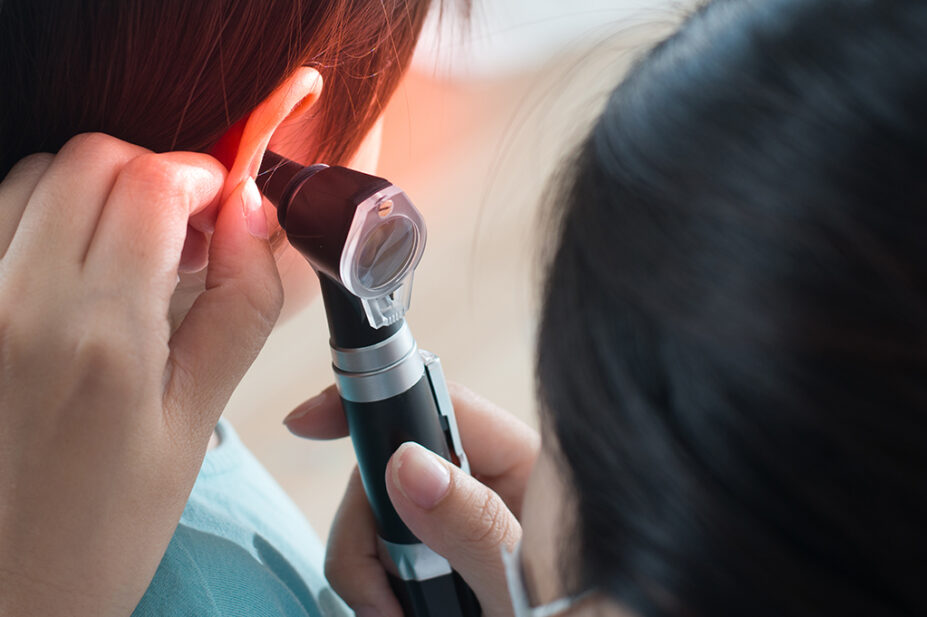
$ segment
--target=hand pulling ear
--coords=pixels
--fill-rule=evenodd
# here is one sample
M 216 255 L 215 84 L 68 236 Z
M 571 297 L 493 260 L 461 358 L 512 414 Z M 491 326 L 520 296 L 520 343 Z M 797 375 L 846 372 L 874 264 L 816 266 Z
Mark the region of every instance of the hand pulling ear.
M 276 129 L 290 116 L 304 113 L 315 104 L 321 95 L 323 84 L 321 76 L 316 69 L 309 67 L 300 67 L 251 112 L 245 124 L 235 161 L 230 169 L 225 191 L 229 192 L 249 177 L 254 178 L 257 174 L 269 142 Z
M 232 126 L 213 149 L 212 153 L 230 169 L 223 191 L 223 200 L 227 199 L 231 192 L 249 177 L 253 179 L 256 175 L 268 145 L 274 133 L 285 120 L 305 113 L 317 102 L 323 90 L 323 80 L 318 71 L 310 67 L 300 67 L 295 71 L 252 111 L 246 118 Z M 210 227 L 216 219 L 217 212 L 214 208 L 211 212 L 201 212 L 191 219 L 191 226 L 197 229 Z

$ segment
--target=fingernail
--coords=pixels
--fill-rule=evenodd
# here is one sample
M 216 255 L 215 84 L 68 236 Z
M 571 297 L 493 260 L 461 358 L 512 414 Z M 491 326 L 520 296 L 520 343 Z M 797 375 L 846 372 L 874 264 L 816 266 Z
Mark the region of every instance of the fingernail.
M 327 390 L 301 404 L 284 418 L 283 423 L 285 424 L 298 419 L 307 415 L 314 410 L 320 407 L 326 402 L 328 395 L 328 391 Z
M 259 191 L 253 179 L 249 177 L 244 183 L 241 194 L 243 212 L 246 222 L 247 227 L 252 236 L 262 239 L 267 239 L 269 235 L 268 224 L 262 206 L 262 199 Z
M 394 479 L 405 496 L 419 507 L 425 509 L 432 509 L 444 498 L 448 491 L 450 483 L 450 474 L 446 466 L 439 460 L 437 456 L 416 443 L 408 442 L 401 445 L 397 451 L 396 464 L 393 469 Z
M 381 612 L 376 608 L 372 606 L 368 605 L 364 605 L 354 609 L 356 617 L 383 617 Z

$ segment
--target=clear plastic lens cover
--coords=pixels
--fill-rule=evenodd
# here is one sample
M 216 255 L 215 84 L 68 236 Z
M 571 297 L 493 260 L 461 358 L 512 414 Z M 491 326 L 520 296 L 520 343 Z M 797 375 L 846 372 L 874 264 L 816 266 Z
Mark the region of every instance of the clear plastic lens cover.
M 402 319 L 410 306 L 413 277 L 414 273 L 410 273 L 400 286 L 390 293 L 377 298 L 361 298 L 368 321 L 373 328 L 378 328 L 390 325 Z
M 395 216 L 378 225 L 361 240 L 354 267 L 356 280 L 366 289 L 377 290 L 388 287 L 402 278 L 415 254 L 417 242 L 417 232 L 411 221 L 403 216 Z
M 424 219 L 405 194 L 397 187 L 391 186 L 367 199 L 358 207 L 341 257 L 340 274 L 342 282 L 350 292 L 361 299 L 370 324 L 376 328 L 394 323 L 403 317 L 410 304 L 413 274 L 422 256 L 426 239 Z

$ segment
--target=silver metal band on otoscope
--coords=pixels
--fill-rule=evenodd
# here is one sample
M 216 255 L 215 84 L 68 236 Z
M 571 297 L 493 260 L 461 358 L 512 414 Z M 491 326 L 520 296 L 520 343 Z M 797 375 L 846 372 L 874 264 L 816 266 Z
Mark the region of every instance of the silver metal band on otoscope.
M 383 561 L 390 573 L 405 581 L 424 581 L 452 574 L 452 569 L 448 561 L 424 544 L 397 544 L 386 541 L 378 537 L 379 550 L 390 558 Z
M 343 349 L 332 347 L 333 366 L 339 391 L 344 399 L 355 402 L 364 403 L 386 400 L 407 391 L 419 381 L 425 373 L 424 361 L 418 351 L 416 343 L 407 325 L 403 324 L 400 330 L 388 339 L 370 347 L 355 349 Z

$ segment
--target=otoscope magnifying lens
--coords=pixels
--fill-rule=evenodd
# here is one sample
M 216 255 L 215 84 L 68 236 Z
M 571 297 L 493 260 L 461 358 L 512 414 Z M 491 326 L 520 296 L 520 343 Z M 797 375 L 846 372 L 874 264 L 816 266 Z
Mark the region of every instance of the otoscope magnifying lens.
M 417 236 L 415 228 L 411 221 L 404 217 L 394 217 L 377 226 L 365 239 L 355 266 L 356 277 L 359 283 L 369 290 L 375 290 L 388 286 L 404 276 L 416 250 Z

